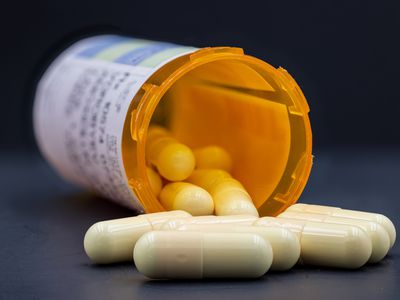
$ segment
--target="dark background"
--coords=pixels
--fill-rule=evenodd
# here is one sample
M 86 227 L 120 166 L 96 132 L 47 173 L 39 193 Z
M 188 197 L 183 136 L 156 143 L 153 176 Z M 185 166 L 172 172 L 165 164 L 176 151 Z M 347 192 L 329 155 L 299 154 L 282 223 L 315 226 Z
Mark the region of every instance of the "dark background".
M 30 147 L 33 142 L 29 137 L 30 121 L 29 91 L 33 74 L 55 49 L 78 35 L 102 32 L 120 32 L 133 36 L 156 40 L 162 40 L 199 47 L 223 45 L 240 46 L 248 53 L 264 60 L 277 67 L 284 66 L 298 82 L 310 104 L 315 148 L 343 145 L 398 145 L 400 141 L 398 118 L 400 110 L 399 92 L 400 14 L 398 1 L 236 1 L 103 1 L 43 1 L 7 2 L 2 8 L 0 22 L 2 45 L 0 49 L 1 65 L 0 80 L 4 113 L 0 121 L 2 148 L 10 149 Z
M 84 35 L 109 32 L 200 47 L 224 45 L 243 47 L 247 53 L 258 57 L 277 67 L 284 66 L 300 85 L 311 107 L 315 160 L 312 174 L 301 201 L 381 212 L 386 214 L 399 224 L 400 127 L 398 123 L 400 108 L 399 84 L 400 52 L 400 5 L 398 1 L 135 1 L 71 1 L 43 1 L 3 2 L 0 11 L 0 79 L 2 115 L 0 119 L 0 223 L 3 242 L 0 243 L 0 298 L 117 298 L 214 299 L 226 297 L 233 299 L 292 298 L 296 299 L 361 297 L 365 299 L 387 298 L 399 299 L 398 286 L 400 282 L 399 247 L 395 246 L 388 258 L 379 264 L 365 267 L 355 272 L 298 267 L 288 273 L 268 274 L 258 281 L 184 282 L 148 282 L 130 264 L 99 268 L 90 264 L 82 249 L 82 238 L 87 227 L 98 220 L 125 216 L 133 214 L 105 200 L 87 193 L 60 180 L 37 153 L 31 129 L 31 107 L 35 81 L 49 58 L 70 41 Z

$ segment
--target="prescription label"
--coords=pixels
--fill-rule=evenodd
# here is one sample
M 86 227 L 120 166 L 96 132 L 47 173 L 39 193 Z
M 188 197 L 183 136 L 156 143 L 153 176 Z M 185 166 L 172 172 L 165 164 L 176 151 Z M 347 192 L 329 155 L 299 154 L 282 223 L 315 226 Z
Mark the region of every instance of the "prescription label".
M 40 80 L 36 91 L 34 109 L 34 131 L 41 151 L 63 177 L 70 181 L 94 190 L 111 199 L 139 211 L 143 210 L 136 196 L 129 187 L 122 160 L 122 137 L 123 127 L 131 101 L 142 85 L 155 71 L 168 62 L 180 56 L 193 52 L 198 49 L 169 43 L 157 42 L 111 35 L 102 35 L 81 40 L 71 46 L 53 61 Z

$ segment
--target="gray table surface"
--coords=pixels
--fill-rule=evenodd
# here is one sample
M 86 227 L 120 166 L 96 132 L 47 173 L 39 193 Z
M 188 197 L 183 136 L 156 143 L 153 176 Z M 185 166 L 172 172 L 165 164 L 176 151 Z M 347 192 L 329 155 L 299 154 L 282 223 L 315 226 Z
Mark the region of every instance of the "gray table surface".
M 0 299 L 143 299 L 247 299 L 348 299 L 352 298 L 367 299 L 400 299 L 400 249 L 398 241 L 386 259 L 376 265 L 368 265 L 356 271 L 317 268 L 298 266 L 286 273 L 269 273 L 257 280 L 183 281 L 150 281 L 137 272 L 133 264 L 122 264 L 107 266 L 96 266 L 90 263 L 83 250 L 82 242 L 85 231 L 93 223 L 101 220 L 129 216 L 134 213 L 113 203 L 62 181 L 38 155 L 24 155 L 1 153 L 0 158 L 0 226 L 2 236 L 0 246 Z M 373 149 L 359 148 L 317 153 L 315 159 L 311 178 L 300 200 L 306 203 L 316 203 L 384 213 L 392 219 L 398 228 L 400 224 L 400 149 Z

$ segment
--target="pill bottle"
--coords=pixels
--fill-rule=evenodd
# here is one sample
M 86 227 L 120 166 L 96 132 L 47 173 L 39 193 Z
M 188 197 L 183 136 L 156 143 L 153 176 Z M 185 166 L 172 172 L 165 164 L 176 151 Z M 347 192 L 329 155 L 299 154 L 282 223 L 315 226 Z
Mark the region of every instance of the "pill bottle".
M 233 162 L 232 175 L 242 183 L 249 193 L 261 216 L 275 216 L 297 200 L 306 184 L 312 164 L 312 134 L 308 116 L 309 108 L 301 90 L 295 81 L 284 68 L 275 68 L 267 63 L 244 53 L 241 48 L 223 47 L 196 48 L 113 35 L 99 35 L 76 41 L 59 54 L 49 65 L 38 83 L 34 98 L 33 119 L 35 136 L 41 152 L 59 174 L 68 180 L 93 190 L 113 200 L 138 211 L 150 213 L 165 210 L 151 189 L 146 170 L 146 138 L 149 125 L 154 123 L 167 127 L 178 140 L 191 147 L 214 145 L 222 146 L 231 154 Z

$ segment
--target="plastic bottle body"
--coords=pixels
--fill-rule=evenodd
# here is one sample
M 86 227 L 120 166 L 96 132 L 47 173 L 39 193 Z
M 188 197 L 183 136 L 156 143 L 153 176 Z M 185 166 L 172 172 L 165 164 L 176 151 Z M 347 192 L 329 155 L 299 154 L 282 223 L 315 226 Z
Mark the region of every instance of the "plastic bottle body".
M 264 62 L 244 54 L 241 49 L 227 47 L 198 49 L 167 43 L 155 42 L 116 36 L 98 36 L 79 41 L 63 52 L 49 67 L 38 84 L 34 108 L 34 127 L 39 146 L 43 154 L 62 176 L 69 180 L 90 188 L 126 206 L 140 211 L 155 212 L 166 210 L 153 192 L 146 168 L 149 162 L 146 152 L 147 130 L 150 124 L 159 124 L 169 129 L 177 139 L 195 149 L 215 145 L 226 149 L 232 160 L 232 173 L 244 186 L 251 196 L 260 215 L 276 215 L 298 199 L 306 183 L 312 165 L 311 144 L 311 129 L 309 124 L 307 103 L 296 83 L 283 68 L 276 69 Z

